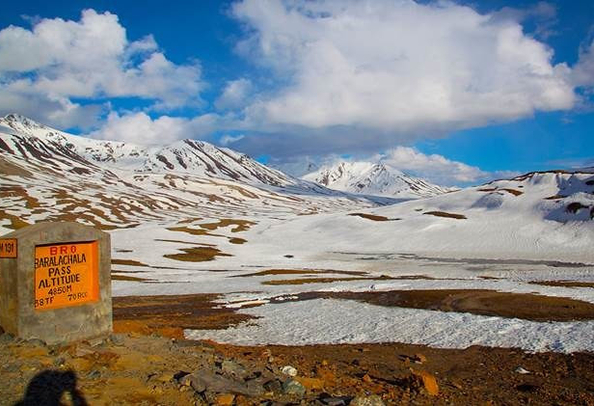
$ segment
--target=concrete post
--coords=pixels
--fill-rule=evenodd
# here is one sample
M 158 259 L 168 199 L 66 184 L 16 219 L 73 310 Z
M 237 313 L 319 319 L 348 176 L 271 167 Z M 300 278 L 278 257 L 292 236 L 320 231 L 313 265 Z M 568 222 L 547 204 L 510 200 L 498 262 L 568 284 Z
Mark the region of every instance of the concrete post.
M 111 271 L 110 235 L 92 227 L 70 222 L 54 223 L 40 223 L 20 229 L 0 238 L 0 325 L 6 331 L 24 339 L 39 339 L 49 344 L 59 344 L 108 335 L 112 330 Z

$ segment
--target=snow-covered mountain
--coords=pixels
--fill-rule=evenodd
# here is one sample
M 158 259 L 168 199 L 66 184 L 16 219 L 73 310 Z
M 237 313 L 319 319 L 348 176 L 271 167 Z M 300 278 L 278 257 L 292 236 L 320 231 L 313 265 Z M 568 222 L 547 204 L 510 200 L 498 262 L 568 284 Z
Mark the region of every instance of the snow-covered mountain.
M 330 166 L 325 166 L 316 171 L 303 176 L 302 179 L 311 181 L 332 189 L 346 192 L 362 194 L 403 198 L 409 198 L 430 197 L 453 191 L 458 189 L 444 187 L 432 184 L 423 179 L 410 176 L 384 163 L 360 162 L 347 162 L 343 161 Z
M 381 259 L 407 253 L 435 257 L 458 258 L 499 258 L 584 262 L 594 264 L 594 173 L 584 170 L 566 171 L 534 172 L 510 179 L 497 180 L 486 184 L 428 198 L 407 201 L 392 205 L 357 212 L 324 214 L 300 218 L 271 227 L 258 241 L 253 241 L 251 248 L 265 258 L 266 252 L 282 251 L 281 241 L 274 240 L 274 236 L 283 235 L 296 253 L 322 259 L 333 255 L 340 261 L 351 255 Z M 343 257 L 337 257 L 338 253 L 344 253 Z M 259 243 L 262 248 L 254 246 Z
M 70 156 L 77 155 L 95 165 L 134 170 L 138 172 L 154 172 L 171 171 L 238 181 L 253 184 L 264 184 L 274 186 L 304 184 L 296 179 L 261 164 L 247 156 L 226 148 L 220 148 L 206 142 L 190 140 L 179 141 L 167 146 L 146 147 L 123 142 L 109 141 L 100 141 L 72 135 L 40 124 L 22 116 L 12 114 L 0 119 L 0 131 L 11 134 L 19 139 L 22 146 L 27 144 L 47 153 L 58 155 L 66 153 Z M 23 152 L 26 158 L 26 150 L 17 149 L 17 152 Z
M 246 155 L 200 141 L 186 140 L 169 145 L 145 147 L 122 142 L 101 141 L 68 134 L 40 124 L 21 116 L 12 114 L 0 119 L 0 227 L 16 228 L 24 222 L 30 223 L 42 220 L 68 220 L 73 219 L 107 228 L 129 227 L 147 220 L 251 215 L 280 216 L 291 214 L 309 214 L 342 208 L 375 206 L 379 200 L 335 192 L 319 185 L 289 176 L 260 164 Z

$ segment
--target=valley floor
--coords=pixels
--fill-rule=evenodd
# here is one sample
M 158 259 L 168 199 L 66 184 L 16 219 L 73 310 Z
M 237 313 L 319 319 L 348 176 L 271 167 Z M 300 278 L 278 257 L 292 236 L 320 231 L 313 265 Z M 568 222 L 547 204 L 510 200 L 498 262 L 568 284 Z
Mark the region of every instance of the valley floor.
M 0 372 L 3 378 L 0 383 L 0 405 L 34 404 L 54 398 L 67 403 L 84 400 L 88 405 L 193 405 L 211 404 L 262 405 L 331 405 L 376 404 L 380 398 L 385 404 L 436 405 L 454 404 L 465 405 L 521 405 L 525 404 L 594 405 L 594 355 L 590 353 L 563 354 L 555 352 L 527 353 L 522 350 L 473 346 L 463 350 L 430 348 L 426 346 L 394 343 L 291 346 L 234 346 L 205 341 L 190 341 L 174 338 L 180 329 L 155 329 L 164 319 L 163 315 L 138 312 L 143 307 L 156 305 L 158 298 L 147 298 L 141 303 L 123 298 L 115 302 L 116 333 L 106 340 L 48 347 L 39 342 L 22 342 L 0 334 Z M 203 315 L 192 319 L 197 322 L 221 327 L 229 323 L 229 311 L 220 309 L 208 312 L 211 295 L 194 298 Z M 294 377 L 287 375 L 287 365 L 297 370 Z M 132 314 L 137 314 L 134 323 L 130 323 Z
M 276 225 L 289 229 L 285 222 L 249 218 L 245 220 L 220 219 L 216 221 L 203 220 L 169 225 L 150 225 L 112 232 L 113 258 L 113 294 L 118 297 L 167 295 L 183 304 L 196 294 L 213 294 L 218 308 L 236 310 L 232 317 L 242 322 L 225 329 L 185 320 L 184 337 L 240 345 L 305 345 L 397 342 L 463 349 L 473 345 L 516 348 L 538 352 L 555 351 L 559 352 L 594 351 L 594 264 L 559 255 L 559 259 L 531 257 L 514 258 L 509 255 L 502 258 L 447 256 L 447 252 L 394 253 L 370 250 L 367 244 L 358 251 L 340 251 L 324 244 L 314 249 L 290 237 L 271 238 Z M 317 232 L 309 229 L 309 237 Z

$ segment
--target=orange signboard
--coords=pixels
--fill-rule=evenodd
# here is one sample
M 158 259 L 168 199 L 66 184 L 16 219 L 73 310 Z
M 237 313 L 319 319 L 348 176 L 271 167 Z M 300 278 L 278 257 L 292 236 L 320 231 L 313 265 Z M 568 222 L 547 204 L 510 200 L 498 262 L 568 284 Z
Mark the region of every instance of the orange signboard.
M 98 274 L 98 249 L 97 242 L 88 242 L 84 243 L 75 243 L 48 245 L 35 247 L 35 302 L 34 306 L 36 310 L 42 310 L 73 306 L 96 301 L 99 297 Z
M 0 239 L 0 258 L 17 258 L 17 240 L 15 239 Z

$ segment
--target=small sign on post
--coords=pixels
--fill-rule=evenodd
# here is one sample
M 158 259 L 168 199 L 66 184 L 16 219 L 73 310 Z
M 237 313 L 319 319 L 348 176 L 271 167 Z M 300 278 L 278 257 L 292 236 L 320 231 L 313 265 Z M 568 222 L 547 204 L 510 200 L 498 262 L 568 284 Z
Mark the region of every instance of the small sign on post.
M 15 239 L 0 239 L 0 258 L 17 258 L 17 240 Z
M 37 338 L 51 345 L 107 335 L 112 331 L 110 234 L 76 223 L 42 223 L 23 228 L 0 239 L 0 325 L 6 331 L 24 339 Z

